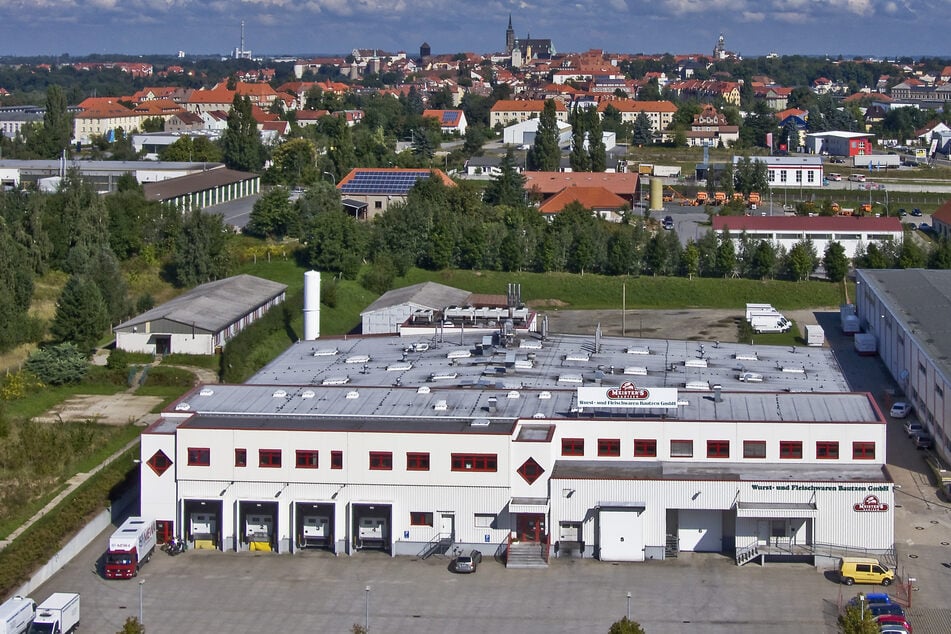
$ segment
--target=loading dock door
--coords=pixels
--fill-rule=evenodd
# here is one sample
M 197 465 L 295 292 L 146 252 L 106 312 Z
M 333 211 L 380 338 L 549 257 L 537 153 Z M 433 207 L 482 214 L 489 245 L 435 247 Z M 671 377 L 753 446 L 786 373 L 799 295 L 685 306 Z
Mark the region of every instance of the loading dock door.
M 680 550 L 688 552 L 722 552 L 722 510 L 679 510 L 679 527 L 678 531 Z
M 599 511 L 598 520 L 598 534 L 599 558 L 603 561 L 644 561 L 644 545 L 642 520 L 643 508 L 606 508 L 602 507 Z

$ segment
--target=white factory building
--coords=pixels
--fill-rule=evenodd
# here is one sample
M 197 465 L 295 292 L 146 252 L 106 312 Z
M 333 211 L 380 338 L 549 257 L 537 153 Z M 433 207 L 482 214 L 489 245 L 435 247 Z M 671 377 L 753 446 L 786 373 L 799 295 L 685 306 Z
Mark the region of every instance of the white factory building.
M 486 322 L 424 336 L 338 337 L 299 341 L 244 385 L 200 385 L 176 402 L 142 435 L 141 512 L 160 521 L 160 533 L 184 536 L 196 547 L 292 553 L 311 546 L 357 556 L 365 548 L 383 549 L 393 555 L 424 556 L 458 546 L 505 557 L 509 566 L 544 566 L 552 555 L 595 557 L 609 562 L 673 558 L 680 552 L 723 552 L 743 563 L 766 557 L 806 557 L 841 552 L 886 553 L 893 547 L 893 485 L 885 469 L 885 420 L 868 394 L 850 393 L 829 351 L 610 337 L 538 333 Z
M 935 451 L 946 461 L 951 460 L 951 399 L 945 400 L 945 393 L 951 394 L 951 339 L 949 335 L 949 316 L 951 312 L 951 271 L 918 269 L 894 270 L 863 270 L 856 270 L 856 308 L 863 328 L 876 337 L 879 356 L 904 393 L 896 395 L 911 402 L 920 421 L 935 438 Z

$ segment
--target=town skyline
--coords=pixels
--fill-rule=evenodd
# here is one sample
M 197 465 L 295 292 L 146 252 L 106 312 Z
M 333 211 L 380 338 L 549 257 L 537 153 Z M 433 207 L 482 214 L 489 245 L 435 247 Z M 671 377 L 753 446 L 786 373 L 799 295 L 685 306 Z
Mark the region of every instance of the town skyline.
M 459 5 L 449 12 L 429 0 L 403 0 L 395 4 L 367 0 L 355 6 L 335 0 L 257 0 L 236 9 L 226 2 L 200 3 L 191 0 L 118 2 L 114 0 L 42 0 L 28 6 L 16 0 L 0 0 L 6 15 L 0 27 L 0 56 L 119 54 L 136 55 L 167 55 L 182 51 L 189 55 L 228 55 L 241 46 L 242 21 L 244 25 L 244 49 L 258 56 L 345 54 L 358 47 L 416 54 L 421 44 L 427 43 L 434 54 L 503 52 L 505 48 L 505 32 L 510 14 L 517 38 L 549 38 L 558 52 L 573 52 L 595 49 L 618 53 L 675 54 L 709 54 L 722 32 L 728 50 L 749 58 L 768 54 L 893 57 L 941 56 L 947 53 L 942 26 L 951 16 L 951 5 L 934 0 L 830 0 L 826 2 L 725 0 L 700 3 L 695 0 L 609 0 L 567 4 L 546 0 Z

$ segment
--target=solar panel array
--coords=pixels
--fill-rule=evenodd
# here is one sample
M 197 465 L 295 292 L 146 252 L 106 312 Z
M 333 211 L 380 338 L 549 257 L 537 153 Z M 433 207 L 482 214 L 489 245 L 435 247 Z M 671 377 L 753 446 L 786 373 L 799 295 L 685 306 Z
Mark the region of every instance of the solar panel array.
M 443 111 L 442 116 L 442 125 L 448 126 L 449 125 L 456 125 L 458 121 L 459 117 L 459 111 Z
M 430 173 L 426 171 L 358 171 L 351 179 L 341 184 L 340 189 L 342 194 L 349 194 L 354 195 L 365 194 L 405 195 L 419 179 L 430 177 Z

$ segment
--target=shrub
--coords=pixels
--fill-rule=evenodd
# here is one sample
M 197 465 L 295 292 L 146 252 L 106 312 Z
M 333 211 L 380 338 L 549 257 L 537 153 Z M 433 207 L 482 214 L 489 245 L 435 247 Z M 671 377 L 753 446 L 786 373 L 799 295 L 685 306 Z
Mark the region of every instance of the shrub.
M 82 380 L 88 371 L 89 364 L 86 356 L 75 343 L 67 342 L 58 345 L 40 349 L 31 354 L 25 364 L 25 369 L 32 373 L 42 382 L 51 385 L 62 385 L 76 383 Z

